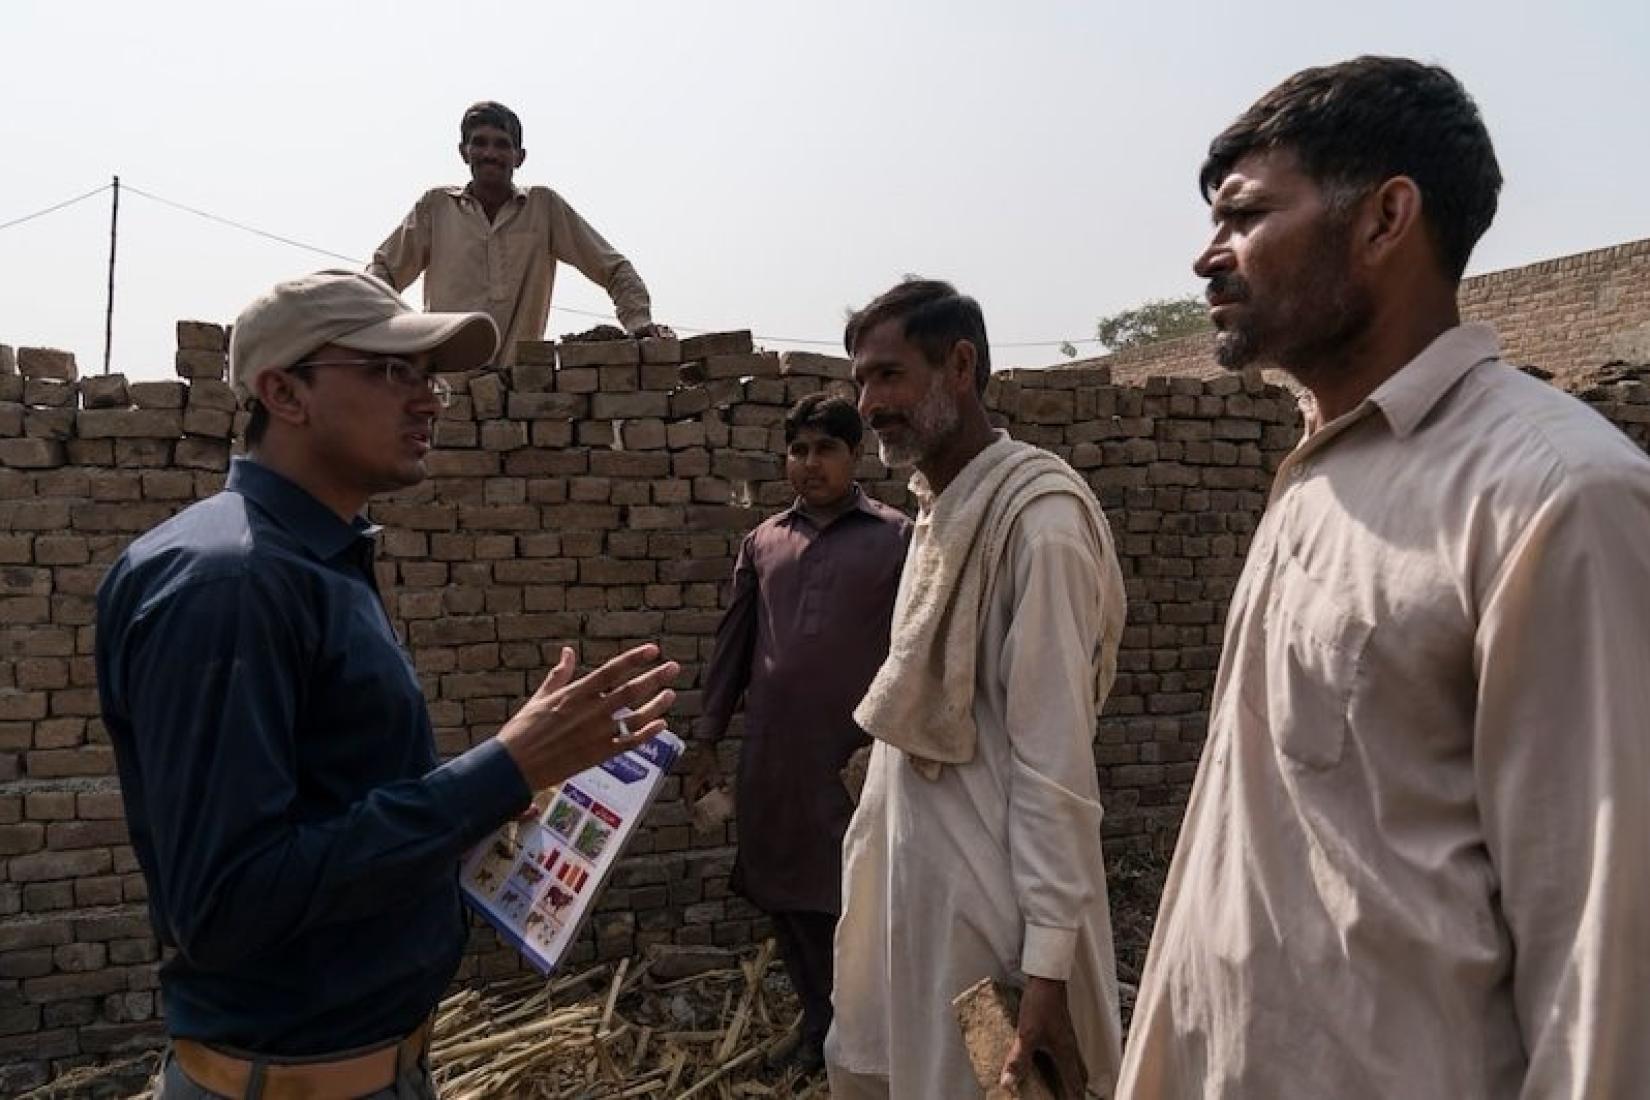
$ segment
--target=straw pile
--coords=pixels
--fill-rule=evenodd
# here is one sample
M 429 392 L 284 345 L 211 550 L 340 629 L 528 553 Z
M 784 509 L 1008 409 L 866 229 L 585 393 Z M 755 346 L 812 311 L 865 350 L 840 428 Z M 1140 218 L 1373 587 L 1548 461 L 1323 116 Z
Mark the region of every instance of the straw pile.
M 775 961 L 773 941 L 741 954 L 721 949 L 658 948 L 642 959 L 599 965 L 570 976 L 548 979 L 533 975 L 454 993 L 438 1007 L 431 1049 L 431 1066 L 442 1100 L 492 1100 L 505 1097 L 529 1100 L 730 1100 L 765 1096 L 778 1100 L 829 1100 L 823 1075 L 801 1080 L 793 1069 L 769 1070 L 764 1056 L 788 1039 L 800 1023 L 795 998 Z M 29 1094 L 30 1100 L 131 1095 L 118 1082 L 140 1080 L 158 1067 L 158 1051 L 128 1061 L 76 1069 Z M 145 1100 L 153 1094 L 146 1089 L 133 1100 Z
M 795 1001 L 774 962 L 774 944 L 770 941 L 744 957 L 709 951 L 695 958 L 674 952 L 653 952 L 637 966 L 626 960 L 550 981 L 534 977 L 456 993 L 441 1004 L 437 1014 L 430 1060 L 443 1100 L 477 1100 L 503 1096 L 553 1100 L 615 1100 L 637 1098 L 728 1100 L 742 1097 L 825 1098 L 823 1080 L 797 1080 L 794 1071 L 769 1071 L 764 1056 L 786 1039 L 797 1023 Z

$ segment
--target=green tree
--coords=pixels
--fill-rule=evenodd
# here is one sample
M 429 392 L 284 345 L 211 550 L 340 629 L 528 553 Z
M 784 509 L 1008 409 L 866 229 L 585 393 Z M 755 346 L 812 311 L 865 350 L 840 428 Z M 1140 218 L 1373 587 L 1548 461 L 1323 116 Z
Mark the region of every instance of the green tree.
M 1098 321 L 1096 335 L 1109 351 L 1116 351 L 1154 343 L 1205 331 L 1210 328 L 1204 299 L 1197 294 L 1176 298 L 1152 299 L 1137 307 L 1103 317 Z

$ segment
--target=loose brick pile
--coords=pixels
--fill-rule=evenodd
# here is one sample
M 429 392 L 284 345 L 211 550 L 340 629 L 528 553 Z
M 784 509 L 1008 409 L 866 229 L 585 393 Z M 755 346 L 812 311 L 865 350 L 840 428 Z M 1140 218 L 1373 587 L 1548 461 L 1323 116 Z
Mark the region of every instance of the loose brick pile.
M 452 378 L 457 396 L 437 424 L 428 482 L 372 505 L 384 531 L 378 568 L 391 615 L 414 653 L 444 755 L 489 738 L 569 644 L 587 665 L 646 640 L 686 666 L 676 727 L 690 728 L 736 550 L 746 531 L 792 499 L 782 475 L 782 415 L 797 398 L 822 389 L 851 394 L 847 362 L 830 356 L 759 351 L 747 331 L 673 339 L 523 345 L 517 367 Z M 110 749 L 99 721 L 93 671 L 93 592 L 106 567 L 133 536 L 221 487 L 238 415 L 223 376 L 226 333 L 219 325 L 180 322 L 176 381 L 129 382 L 117 376 L 79 378 L 72 355 L 45 349 L 0 350 L 0 1093 L 36 1085 L 64 1068 L 158 1042 L 155 943 L 146 920 L 144 885 L 127 842 Z M 1203 739 L 1224 613 L 1275 467 L 1300 430 L 1293 399 L 1253 374 L 1114 385 L 1106 367 L 999 372 L 987 393 L 994 417 L 1016 435 L 1059 452 L 1089 479 L 1112 521 L 1131 602 L 1116 684 L 1094 746 L 1111 852 L 1161 850 L 1173 841 Z M 617 958 L 660 944 L 743 946 L 766 933 L 759 913 L 729 893 L 731 824 L 698 833 L 672 779 L 607 892 L 577 958 Z M 1598 383 L 1586 395 L 1644 444 L 1650 431 L 1650 388 L 1629 371 Z M 478 929 L 461 978 L 500 976 L 520 969 L 515 953 Z M 872 494 L 909 509 L 905 485 L 876 462 L 873 445 L 859 472 Z M 738 744 L 721 747 L 729 770 Z

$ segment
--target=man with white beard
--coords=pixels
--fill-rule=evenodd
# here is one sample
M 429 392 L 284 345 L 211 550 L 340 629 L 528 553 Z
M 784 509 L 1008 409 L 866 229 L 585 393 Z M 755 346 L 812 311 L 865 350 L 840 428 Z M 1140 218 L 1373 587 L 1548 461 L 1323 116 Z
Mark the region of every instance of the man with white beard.
M 1040 1065 L 1049 1068 L 1061 1100 L 1111 1095 L 1120 1055 L 1114 959 L 1100 837 L 1101 808 L 1091 747 L 1096 717 L 1113 679 L 1125 607 L 1122 581 L 1107 523 L 1086 483 L 1056 456 L 992 430 L 981 397 L 991 368 L 979 304 L 942 282 L 911 280 L 891 289 L 850 318 L 845 336 L 864 415 L 876 433 L 884 463 L 917 469 L 911 484 L 921 506 L 896 603 L 889 654 L 854 717 L 876 739 L 862 796 L 844 842 L 843 912 L 836 939 L 835 1021 L 825 1051 L 834 1100 L 981 1096 L 950 1001 L 983 978 L 1023 988 L 1016 1040 L 1000 1076 L 1008 1086 Z

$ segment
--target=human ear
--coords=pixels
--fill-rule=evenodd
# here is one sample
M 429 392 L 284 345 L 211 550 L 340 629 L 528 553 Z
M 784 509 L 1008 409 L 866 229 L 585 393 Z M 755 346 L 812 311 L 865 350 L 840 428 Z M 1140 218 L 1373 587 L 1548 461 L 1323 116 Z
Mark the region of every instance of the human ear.
M 1381 263 L 1397 252 L 1401 246 L 1423 231 L 1423 197 L 1419 187 L 1409 176 L 1397 176 L 1385 181 L 1362 202 L 1356 242 L 1371 263 Z
M 947 357 L 946 365 L 953 384 L 965 388 L 972 393 L 974 387 L 978 350 L 971 340 L 959 339 L 953 345 Z
M 304 423 L 307 419 L 307 389 L 298 385 L 298 380 L 290 371 L 275 369 L 262 371 L 254 380 L 254 393 L 258 401 L 266 410 L 271 420 L 296 425 Z

